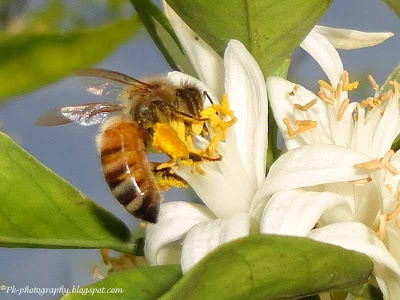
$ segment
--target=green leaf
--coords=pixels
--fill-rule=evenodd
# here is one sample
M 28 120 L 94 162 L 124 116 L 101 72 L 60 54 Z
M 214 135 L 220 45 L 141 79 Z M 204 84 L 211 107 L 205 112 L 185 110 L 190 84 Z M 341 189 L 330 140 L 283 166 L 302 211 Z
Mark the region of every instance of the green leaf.
M 265 76 L 271 75 L 290 55 L 311 30 L 322 15 L 328 8 L 333 0 L 217 0 L 166 0 L 169 4 L 194 31 L 222 56 L 229 39 L 239 39 L 254 56 L 258 62 Z
M 0 133 L 0 247 L 52 248 L 109 248 L 128 253 L 135 253 L 135 243 L 132 239 L 130 232 L 124 223 L 89 199 L 75 188 L 44 166 L 16 144 L 6 134 Z
M 180 266 L 176 265 L 163 265 L 165 266 L 150 267 L 146 267 L 122 272 L 114 273 L 102 280 L 91 285 L 85 287 L 82 289 L 88 289 L 88 291 L 93 291 L 95 295 L 95 299 L 104 300 L 110 299 L 127 300 L 147 300 L 156 299 L 163 294 L 180 279 L 182 275 Z M 93 299 L 93 295 L 91 293 L 84 295 L 81 293 L 72 293 L 64 296 L 60 300 L 74 300 Z M 105 290 L 110 289 L 123 289 L 123 293 L 109 293 L 101 292 L 104 287 Z
M 162 296 L 159 300 L 204 300 L 219 299 L 240 300 L 247 299 L 256 300 L 285 299 L 316 294 L 320 292 L 347 288 L 365 283 L 373 271 L 373 263 L 367 256 L 335 246 L 314 241 L 306 238 L 288 237 L 269 235 L 257 235 L 232 242 L 220 247 L 211 253 L 181 279 L 169 292 Z
M 170 66 L 174 70 L 184 72 L 189 75 L 196 76 L 196 73 L 188 58 L 185 55 L 179 40 L 174 31 L 170 23 L 161 10 L 150 0 L 130 0 L 147 30 L 160 51 L 163 55 Z
M 397 0 L 384 0 L 389 7 L 395 12 L 398 17 L 400 17 L 400 2 Z
M 140 25 L 139 20 L 135 17 L 125 20 L 121 20 L 95 28 L 79 30 L 63 34 L 59 33 L 35 33 L 7 34 L 5 33 L 0 35 L 0 97 L 2 102 L 6 101 L 5 97 L 9 97 L 34 90 L 44 85 L 51 83 L 68 75 L 80 68 L 91 65 L 100 61 L 133 35 L 138 29 Z

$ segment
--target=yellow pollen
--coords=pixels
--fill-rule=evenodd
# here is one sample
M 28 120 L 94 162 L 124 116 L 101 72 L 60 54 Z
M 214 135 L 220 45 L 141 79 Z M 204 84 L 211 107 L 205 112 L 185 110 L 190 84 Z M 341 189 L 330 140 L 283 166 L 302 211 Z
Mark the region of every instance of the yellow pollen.
M 388 163 L 391 157 L 395 154 L 394 150 L 390 149 L 381 160 L 382 163 L 384 164 Z
M 381 240 L 383 240 L 385 238 L 386 232 L 386 228 L 387 214 L 383 214 L 385 215 L 380 215 L 379 220 L 378 238 Z
M 185 143 L 185 139 L 182 140 L 179 136 L 177 131 L 169 125 L 161 123 L 157 123 L 153 128 L 154 132 L 152 145 L 154 149 L 158 150 L 162 152 L 175 159 L 180 158 L 187 158 L 189 154 L 187 147 Z M 179 124 L 178 127 L 179 130 Z
M 378 159 L 374 159 L 372 160 L 367 162 L 356 164 L 353 166 L 356 168 L 368 170 L 379 170 L 383 168 L 384 166 L 381 161 L 377 160 Z
M 392 212 L 387 215 L 387 221 L 390 221 L 396 218 L 400 213 L 400 203 L 397 203 L 396 207 Z
M 344 70 L 343 74 L 342 75 L 342 81 L 343 87 L 346 87 L 349 83 L 349 75 L 348 71 Z
M 283 121 L 287 128 L 289 136 L 292 138 L 295 137 L 296 133 L 293 129 L 291 125 L 289 120 L 286 118 L 284 118 Z
M 360 102 L 361 109 L 362 108 L 364 108 L 369 105 L 372 105 L 374 99 L 373 97 L 369 97 L 365 99 Z
M 338 112 L 337 119 L 339 122 L 342 118 L 345 111 L 349 104 L 349 100 L 347 97 L 342 103 L 342 104 L 339 109 Z
M 349 183 L 356 185 L 363 185 L 368 183 L 372 181 L 372 178 L 368 177 L 369 178 L 358 179 L 360 180 L 349 181 Z
M 357 81 L 353 81 L 355 82 L 350 83 L 343 87 L 343 90 L 346 91 L 350 91 L 358 88 L 359 84 L 359 82 Z
M 393 189 L 391 185 L 390 184 L 386 184 L 385 186 L 388 191 L 392 194 L 393 193 Z
M 301 85 L 296 84 L 293 89 L 289 94 L 290 96 L 294 96 L 297 91 L 299 90 L 300 86 Z
M 317 99 L 315 99 L 311 101 L 304 105 L 305 106 L 298 104 L 294 104 L 294 108 L 298 109 L 302 111 L 306 111 L 316 104 L 317 103 Z
M 200 135 L 203 130 L 204 124 L 204 122 L 193 122 L 191 126 L 192 128 L 192 132 L 197 135 Z
M 319 83 L 320 87 L 325 88 L 329 91 L 333 93 L 334 92 L 334 88 L 329 84 L 326 81 L 322 80 L 318 80 L 318 85 Z
M 342 85 L 339 83 L 337 86 L 337 87 L 334 94 L 336 100 L 340 100 L 342 89 Z
M 311 122 L 307 125 L 305 125 L 297 129 L 295 133 L 298 134 L 306 131 L 317 127 L 318 124 L 317 121 L 309 121 Z
M 334 101 L 330 98 L 321 90 L 318 92 L 318 96 L 325 102 L 332 105 L 334 104 Z
M 373 89 L 376 90 L 380 89 L 379 88 L 379 86 L 376 82 L 372 75 L 368 75 L 368 77 L 367 77 L 371 84 Z
M 373 101 L 373 106 L 377 107 L 381 106 L 382 102 L 382 100 L 375 98 Z

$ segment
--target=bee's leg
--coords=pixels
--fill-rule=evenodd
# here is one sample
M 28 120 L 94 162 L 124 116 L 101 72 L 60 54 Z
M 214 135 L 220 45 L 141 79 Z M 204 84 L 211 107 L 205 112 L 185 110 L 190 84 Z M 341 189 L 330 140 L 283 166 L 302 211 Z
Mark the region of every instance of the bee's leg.
M 186 181 L 182 178 L 176 174 L 172 167 L 165 167 L 161 169 L 157 168 L 163 163 L 154 162 L 150 162 L 150 168 L 152 172 L 160 190 L 165 191 L 172 187 L 182 188 L 187 186 L 188 185 Z

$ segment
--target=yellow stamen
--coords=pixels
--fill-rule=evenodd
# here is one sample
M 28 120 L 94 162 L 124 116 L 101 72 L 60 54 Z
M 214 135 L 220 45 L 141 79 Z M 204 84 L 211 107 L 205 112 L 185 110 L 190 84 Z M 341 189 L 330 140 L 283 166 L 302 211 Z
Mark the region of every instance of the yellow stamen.
M 392 97 L 394 93 L 393 90 L 390 90 L 386 92 L 380 96 L 381 100 L 384 101 Z
M 291 125 L 289 120 L 286 118 L 284 118 L 283 121 L 287 128 L 289 136 L 292 138 L 295 137 L 296 134 Z
M 366 106 L 371 105 L 374 99 L 373 97 L 369 97 L 365 99 L 360 102 L 360 104 L 361 108 L 365 108 Z
M 156 167 L 156 170 L 162 170 L 167 168 L 171 168 L 177 165 L 175 160 L 172 160 L 164 163 L 162 163 Z
M 339 109 L 338 112 L 337 119 L 339 122 L 342 118 L 345 111 L 349 104 L 349 100 L 347 97 L 342 103 L 342 104 Z
M 342 83 L 343 87 L 346 87 L 349 83 L 349 75 L 348 71 L 344 70 L 343 74 L 342 75 Z
M 301 85 L 296 84 L 293 89 L 289 94 L 290 96 L 294 96 L 297 91 L 299 90 L 300 86 Z
M 315 99 L 311 101 L 304 105 L 305 106 L 298 104 L 294 104 L 294 108 L 298 109 L 302 111 L 306 111 L 316 104 L 317 103 L 317 99 Z
M 340 100 L 342 90 L 342 86 L 339 82 L 337 86 L 337 87 L 334 94 L 335 94 L 335 98 L 336 100 Z
M 380 160 L 376 160 L 378 159 L 374 159 L 372 160 L 367 162 L 356 164 L 353 166 L 356 168 L 368 170 L 379 170 L 383 168 L 384 167 Z
M 298 127 L 310 125 L 313 121 L 314 120 L 296 120 L 296 126 L 298 126 Z
M 326 88 L 329 91 L 333 93 L 334 91 L 334 89 L 330 84 L 323 80 L 318 80 L 318 85 L 319 83 L 320 87 Z
M 389 162 L 385 164 L 385 168 L 391 173 L 393 174 L 391 175 L 398 175 L 399 173 L 397 169 L 392 165 Z
M 381 240 L 383 240 L 385 238 L 386 232 L 386 228 L 387 214 L 383 214 L 385 215 L 380 215 L 379 220 L 378 238 Z
M 357 180 L 351 181 L 348 182 L 355 185 L 363 185 L 368 183 L 372 181 L 372 178 L 368 177 L 370 178 L 365 178 Z
M 318 124 L 317 121 L 309 121 L 311 122 L 307 125 L 305 125 L 297 129 L 295 133 L 298 134 L 306 131 L 317 127 Z
M 397 205 L 395 209 L 390 213 L 387 216 L 387 221 L 390 221 L 396 218 L 400 213 L 400 203 L 397 203 Z
M 350 83 L 343 87 L 343 90 L 346 91 L 350 91 L 358 88 L 359 84 L 359 82 L 357 81 L 353 81 L 355 82 Z
M 382 163 L 384 164 L 388 163 L 391 157 L 395 154 L 394 150 L 390 149 L 381 160 Z
M 372 75 L 368 75 L 368 77 L 367 77 L 371 84 L 373 89 L 376 90 L 380 89 L 379 88 L 379 86 L 376 82 Z
M 191 124 L 192 130 L 192 132 L 197 135 L 200 135 L 202 131 L 204 126 L 204 122 L 194 122 Z
M 321 90 L 318 92 L 318 96 L 325 102 L 332 105 L 334 104 L 334 101 L 330 98 Z

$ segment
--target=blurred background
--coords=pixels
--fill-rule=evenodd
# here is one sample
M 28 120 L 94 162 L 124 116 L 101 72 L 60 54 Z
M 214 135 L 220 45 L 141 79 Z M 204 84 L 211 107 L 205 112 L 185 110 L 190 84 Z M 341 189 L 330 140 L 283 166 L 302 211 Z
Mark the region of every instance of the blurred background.
M 55 172 L 64 178 L 95 201 L 117 216 L 133 229 L 138 226 L 137 222 L 114 200 L 103 178 L 95 145 L 94 138 L 98 130 L 98 126 L 84 127 L 74 124 L 58 127 L 37 127 L 33 124 L 39 116 L 55 106 L 92 102 L 97 101 L 95 97 L 85 92 L 77 78 L 69 77 L 63 80 L 22 96 L 15 97 L 0 105 L 0 129 L 16 140 L 22 147 Z M 353 101 L 358 101 L 370 95 L 372 91 L 365 76 L 372 73 L 378 83 L 383 83 L 387 76 L 400 62 L 400 19 L 380 0 L 336 0 L 318 24 L 323 25 L 369 31 L 391 31 L 396 35 L 380 46 L 358 50 L 340 52 L 345 68 L 349 71 L 352 80 L 359 80 L 361 84 L 360 88 L 351 94 Z M 131 16 L 134 12 L 129 0 L 84 0 L 80 1 L 2 0 L 0 4 L 0 29 L 16 32 L 31 30 L 36 32 L 76 30 L 76 28 L 97 26 L 118 19 Z M 101 258 L 97 250 L 54 250 L 12 249 L 0 248 L 0 284 L 11 285 L 21 288 L 26 286 L 46 288 L 82 286 L 93 282 L 92 269 L 95 265 L 101 265 Z M 138 33 L 96 66 L 121 72 L 136 78 L 169 72 L 170 68 L 143 27 Z M 297 50 L 293 56 L 289 79 L 298 82 L 313 91 L 317 91 L 317 80 L 326 78 L 318 65 L 302 50 Z M 196 197 L 190 190 L 173 190 L 166 194 L 166 200 L 192 200 Z M 59 296 L 47 295 L 24 295 L 22 299 L 58 299 Z M 13 299 L 19 296 L 1 293 L 0 299 Z M 93 50 L 98 46 L 93 41 Z

